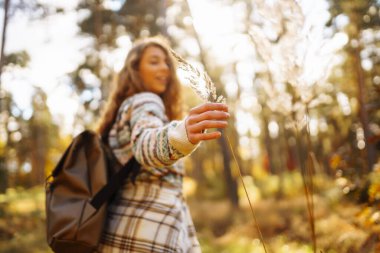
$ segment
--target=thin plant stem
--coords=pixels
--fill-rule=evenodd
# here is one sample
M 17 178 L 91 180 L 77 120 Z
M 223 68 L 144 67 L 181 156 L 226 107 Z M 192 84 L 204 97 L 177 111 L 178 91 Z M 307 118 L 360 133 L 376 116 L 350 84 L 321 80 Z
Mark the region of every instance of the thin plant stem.
M 311 223 L 311 227 L 312 239 L 313 243 L 314 253 L 317 253 L 317 244 L 315 228 L 315 224 L 314 205 L 314 192 L 312 168 L 313 164 L 313 157 L 312 159 L 313 152 L 309 152 L 308 155 L 308 160 L 307 167 L 306 176 L 308 179 L 309 192 L 310 196 L 309 198 L 310 202 L 310 209 Z
M 299 158 L 299 162 L 301 167 L 301 172 L 304 188 L 308 213 L 309 222 L 311 231 L 311 235 L 313 244 L 313 252 L 316 253 L 317 248 L 316 241 L 315 229 L 314 214 L 313 190 L 312 183 L 313 183 L 312 178 L 312 174 L 310 174 L 310 167 L 306 164 L 303 162 L 301 146 L 300 140 L 300 136 L 299 131 L 297 126 L 296 129 L 296 137 L 297 149 Z M 307 160 L 309 160 L 309 151 L 307 155 L 308 155 Z
M 226 102 L 224 96 L 217 96 L 216 92 L 216 88 L 211 79 L 206 72 L 202 72 L 189 63 L 174 51 L 171 51 L 173 57 L 177 60 L 180 69 L 185 71 L 190 75 L 186 78 L 190 83 L 190 85 L 197 94 L 204 100 L 209 102 L 222 103 Z M 240 168 L 235 155 L 230 141 L 227 134 L 225 135 L 231 151 L 235 163 L 238 169 L 240 178 L 248 200 L 257 231 L 258 231 L 259 237 L 264 249 L 265 253 L 268 253 L 264 241 L 260 228 L 258 224 L 257 219 L 252 206 L 242 175 Z M 200 87 L 199 81 L 205 81 L 205 87 Z
M 311 197 L 310 196 L 310 201 L 311 209 L 310 207 L 311 215 L 311 228 L 314 252 L 315 253 L 317 252 L 317 245 L 315 227 L 314 205 L 313 195 L 314 195 L 313 171 L 313 167 L 315 172 L 313 157 L 315 157 L 314 153 L 312 149 L 312 145 L 310 135 L 309 114 L 308 107 L 306 110 L 307 121 L 306 128 L 307 138 L 308 158 L 307 156 L 308 161 L 306 165 L 306 176 L 308 180 Z
M 227 134 L 225 135 L 231 151 L 235 163 L 237 167 L 239 172 L 239 176 L 241 180 L 245 193 L 249 203 L 250 208 L 255 224 L 255 226 L 257 230 L 262 244 L 265 252 L 266 253 L 268 252 L 266 248 L 262 233 L 257 221 L 257 219 L 252 205 L 250 200 L 249 195 L 244 182 L 239 164 L 238 163 L 232 147 L 231 143 Z

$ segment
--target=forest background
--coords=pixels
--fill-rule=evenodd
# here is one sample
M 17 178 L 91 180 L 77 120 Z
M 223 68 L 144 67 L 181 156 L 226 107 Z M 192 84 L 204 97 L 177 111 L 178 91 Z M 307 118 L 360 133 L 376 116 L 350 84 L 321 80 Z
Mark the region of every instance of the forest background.
M 204 0 L 143 0 L 81 0 L 59 1 L 35 0 L 2 0 L 1 4 L 2 36 L 0 77 L 0 252 L 50 252 L 45 240 L 44 183 L 71 139 L 83 129 L 93 128 L 110 90 L 116 72 L 120 70 L 128 50 L 137 38 L 160 34 L 168 38 L 174 50 L 190 63 L 209 74 L 219 93 L 226 98 L 232 115 L 229 126 L 220 140 L 202 144 L 185 162 L 187 174 L 184 189 L 204 252 L 265 252 L 262 243 L 266 245 L 268 252 L 345 252 L 380 253 L 380 160 L 380 1 L 376 0 Z M 183 83 L 184 102 L 187 109 L 202 102 L 186 81 L 187 72 L 177 71 Z M 245 190 L 249 196 L 256 220 L 252 215 Z

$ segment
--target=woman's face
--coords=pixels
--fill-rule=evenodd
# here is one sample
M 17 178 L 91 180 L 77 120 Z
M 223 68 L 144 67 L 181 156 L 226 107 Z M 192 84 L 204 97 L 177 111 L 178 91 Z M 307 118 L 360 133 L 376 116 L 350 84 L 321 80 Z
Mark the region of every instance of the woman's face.
M 160 47 L 156 46 L 149 46 L 144 51 L 139 64 L 139 74 L 144 86 L 146 90 L 157 94 L 161 94 L 165 91 L 170 80 L 170 71 L 167 57 L 164 52 Z

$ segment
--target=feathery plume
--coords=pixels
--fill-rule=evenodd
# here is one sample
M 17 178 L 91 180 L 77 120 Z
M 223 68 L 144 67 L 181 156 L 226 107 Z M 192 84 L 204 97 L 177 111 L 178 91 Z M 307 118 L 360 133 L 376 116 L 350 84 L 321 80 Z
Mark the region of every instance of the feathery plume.
M 206 102 L 226 103 L 225 98 L 221 95 L 217 96 L 216 92 L 216 88 L 214 84 L 208 74 L 204 71 L 200 71 L 195 67 L 189 63 L 180 56 L 172 50 L 171 51 L 172 54 L 177 61 L 179 66 L 178 67 L 184 71 L 188 75 L 184 77 L 189 81 L 191 87 L 200 97 L 202 99 Z

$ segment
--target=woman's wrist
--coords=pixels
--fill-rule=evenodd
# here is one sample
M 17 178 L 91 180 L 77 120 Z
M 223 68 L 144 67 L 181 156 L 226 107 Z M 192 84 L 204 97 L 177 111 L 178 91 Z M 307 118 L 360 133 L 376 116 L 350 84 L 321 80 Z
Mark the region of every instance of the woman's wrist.
M 179 121 L 176 125 L 176 126 L 170 128 L 168 134 L 170 144 L 177 150 L 183 154 L 186 155 L 192 152 L 199 144 L 199 142 L 194 144 L 189 139 L 188 133 L 186 127 L 186 122 L 187 118 L 183 119 L 185 120 Z

